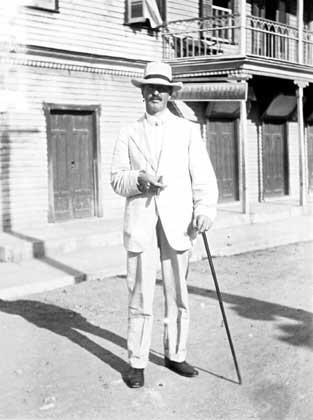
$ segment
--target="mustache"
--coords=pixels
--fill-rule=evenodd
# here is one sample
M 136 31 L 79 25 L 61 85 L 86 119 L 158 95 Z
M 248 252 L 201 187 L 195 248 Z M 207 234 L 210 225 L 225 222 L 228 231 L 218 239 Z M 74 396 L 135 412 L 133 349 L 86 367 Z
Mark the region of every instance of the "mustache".
M 162 97 L 157 95 L 154 95 L 150 97 L 149 100 L 162 100 Z

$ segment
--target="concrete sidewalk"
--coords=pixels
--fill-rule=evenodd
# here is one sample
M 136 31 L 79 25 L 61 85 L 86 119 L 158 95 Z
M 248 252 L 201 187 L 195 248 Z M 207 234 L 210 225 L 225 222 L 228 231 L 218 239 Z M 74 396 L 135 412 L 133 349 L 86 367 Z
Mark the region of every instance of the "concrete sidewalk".
M 13 300 L 0 300 L 1 363 L 0 368 L 0 418 L 7 420 L 104 420 L 122 420 L 126 419 L 149 420 L 311 420 L 313 409 L 313 373 L 312 257 L 313 243 L 302 243 L 262 251 L 214 259 L 229 324 L 244 384 L 238 385 L 234 366 L 207 262 L 201 261 L 192 264 L 188 282 L 191 308 L 191 325 L 187 360 L 199 367 L 200 375 L 193 379 L 180 377 L 163 367 L 162 333 L 163 329 L 163 300 L 161 282 L 157 283 L 155 298 L 155 313 L 150 362 L 145 372 L 146 384 L 143 389 L 128 389 L 123 380 L 127 365 L 126 339 L 127 323 L 127 289 L 123 276 L 90 281 L 48 292 Z
M 99 222 L 78 225 L 74 223 L 66 226 L 62 225 L 54 226 L 42 231 L 24 231 L 18 234 L 2 234 L 2 242 L 7 245 L 2 247 L 4 254 L 14 252 L 17 257 L 22 253 L 25 257 L 12 262 L 0 263 L 0 298 L 9 299 L 79 283 L 85 280 L 102 279 L 112 275 L 125 275 L 126 263 L 125 251 L 121 243 L 121 221 L 118 226 L 110 225 Z M 252 216 L 253 221 L 237 213 L 225 215 L 219 215 L 213 228 L 208 234 L 211 251 L 214 256 L 221 256 L 238 254 L 287 244 L 313 240 L 313 216 L 289 213 L 284 215 L 278 208 L 279 212 L 263 213 L 263 217 Z M 205 257 L 205 250 L 200 236 L 193 250 L 192 260 L 197 261 Z M 33 258 L 32 253 L 37 253 L 39 258 Z M 18 239 L 18 246 L 23 248 L 15 248 Z

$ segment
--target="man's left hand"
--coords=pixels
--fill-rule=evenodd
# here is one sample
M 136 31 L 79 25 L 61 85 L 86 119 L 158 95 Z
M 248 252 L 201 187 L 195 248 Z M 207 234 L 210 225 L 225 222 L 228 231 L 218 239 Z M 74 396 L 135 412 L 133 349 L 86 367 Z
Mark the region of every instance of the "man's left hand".
M 204 215 L 197 215 L 193 220 L 193 227 L 198 233 L 202 233 L 210 229 L 213 223 L 211 219 L 208 216 Z

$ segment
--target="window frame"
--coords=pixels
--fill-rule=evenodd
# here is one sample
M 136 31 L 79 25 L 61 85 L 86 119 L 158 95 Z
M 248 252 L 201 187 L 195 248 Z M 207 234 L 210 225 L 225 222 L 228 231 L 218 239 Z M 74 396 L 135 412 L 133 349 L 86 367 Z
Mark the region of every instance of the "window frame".
M 132 18 L 131 15 L 132 0 L 126 0 L 127 10 L 127 24 L 131 25 L 133 24 L 144 23 L 146 22 L 146 18 L 143 17 L 144 13 L 143 14 L 143 15 L 136 18 Z M 144 12 L 144 10 L 144 0 L 139 0 L 142 4 L 142 8 Z
M 144 9 L 145 7 L 144 0 L 126 0 L 126 24 L 131 26 L 138 25 L 145 27 L 150 27 L 150 23 L 146 23 L 150 21 L 144 16 Z M 163 23 L 164 25 L 167 21 L 167 0 L 155 0 L 159 10 Z M 141 1 L 142 5 L 143 12 L 143 16 L 134 18 L 131 17 L 131 10 L 132 2 L 135 1 Z

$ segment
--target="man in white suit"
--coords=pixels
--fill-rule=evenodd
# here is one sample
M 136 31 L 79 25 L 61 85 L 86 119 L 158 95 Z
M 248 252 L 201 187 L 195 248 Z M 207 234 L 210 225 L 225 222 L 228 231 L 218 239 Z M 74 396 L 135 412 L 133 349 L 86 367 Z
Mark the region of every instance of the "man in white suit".
M 147 365 L 151 338 L 153 312 L 152 309 L 158 257 L 157 252 L 158 247 L 161 264 L 165 302 L 164 331 L 164 344 L 165 366 L 178 374 L 189 377 L 198 376 L 198 371 L 185 361 L 189 319 L 188 295 L 186 281 L 190 250 L 197 233 L 206 231 L 210 228 L 216 213 L 217 193 L 216 178 L 197 124 L 175 116 L 166 107 L 172 93 L 182 88 L 182 83 L 173 82 L 171 68 L 167 63 L 153 62 L 147 64 L 143 79 L 132 79 L 133 85 L 140 88 L 145 102 L 146 112 L 139 120 L 122 129 L 116 143 L 112 160 L 111 183 L 114 191 L 126 198 L 124 221 L 124 245 L 127 251 L 127 280 L 129 295 L 128 351 L 130 368 L 125 379 L 128 386 L 132 388 L 144 386 L 144 369 Z

